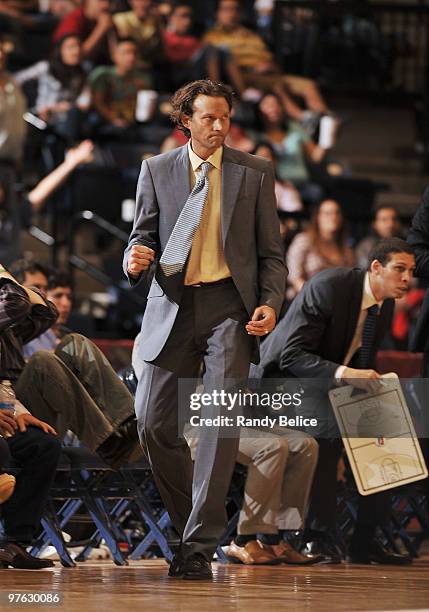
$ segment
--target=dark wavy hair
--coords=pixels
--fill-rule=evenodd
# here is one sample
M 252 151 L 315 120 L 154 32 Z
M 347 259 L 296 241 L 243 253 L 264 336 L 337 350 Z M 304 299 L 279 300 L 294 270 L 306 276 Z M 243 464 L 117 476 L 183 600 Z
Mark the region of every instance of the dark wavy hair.
M 170 114 L 170 118 L 174 124 L 178 125 L 181 131 L 188 137 L 191 135 L 189 129 L 183 126 L 182 119 L 184 115 L 192 117 L 194 109 L 193 104 L 196 98 L 200 95 L 215 97 L 221 97 L 226 100 L 231 111 L 233 105 L 234 95 L 232 88 L 222 83 L 214 82 L 208 79 L 203 79 L 188 83 L 179 89 L 173 96 L 170 101 L 172 108 Z
M 341 254 L 344 255 L 348 248 L 348 227 L 341 204 L 335 200 L 328 198 L 321 201 L 313 210 L 311 215 L 310 222 L 307 233 L 310 237 L 313 248 L 325 257 L 323 241 L 320 234 L 319 221 L 319 214 L 322 207 L 325 203 L 330 202 L 335 203 L 340 213 L 342 221 L 340 226 L 334 236 L 334 241 Z
M 75 38 L 81 42 L 79 36 L 72 34 L 66 34 L 55 45 L 49 65 L 49 71 L 52 76 L 61 83 L 62 86 L 68 89 L 73 88 L 77 96 L 81 92 L 86 80 L 85 70 L 81 64 L 74 66 L 69 66 L 63 63 L 61 56 L 61 49 L 65 41 L 71 38 Z
M 282 115 L 279 124 L 282 129 L 286 132 L 288 131 L 289 127 L 290 120 L 287 114 L 282 101 L 280 97 L 276 92 L 272 91 L 266 91 L 263 95 L 259 101 L 256 106 L 256 113 L 255 128 L 257 132 L 265 133 L 266 127 L 266 122 L 264 114 L 261 109 L 261 104 L 264 99 L 269 96 L 274 97 L 277 101 L 281 109 Z
M 389 262 L 392 254 L 404 253 L 415 256 L 415 253 L 412 247 L 404 240 L 396 237 L 384 239 L 377 242 L 371 250 L 368 257 L 368 270 L 369 270 L 373 261 L 378 260 L 384 268 L 388 262 Z

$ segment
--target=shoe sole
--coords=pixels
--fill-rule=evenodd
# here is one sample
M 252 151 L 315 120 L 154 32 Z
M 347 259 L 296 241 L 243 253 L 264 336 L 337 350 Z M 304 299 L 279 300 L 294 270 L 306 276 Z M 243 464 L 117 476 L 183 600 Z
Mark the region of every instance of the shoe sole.
M 229 562 L 233 564 L 237 564 L 249 566 L 262 565 L 278 565 L 282 563 L 282 561 L 278 559 L 275 559 L 263 562 L 257 562 L 247 563 L 236 557 L 226 555 L 227 558 Z

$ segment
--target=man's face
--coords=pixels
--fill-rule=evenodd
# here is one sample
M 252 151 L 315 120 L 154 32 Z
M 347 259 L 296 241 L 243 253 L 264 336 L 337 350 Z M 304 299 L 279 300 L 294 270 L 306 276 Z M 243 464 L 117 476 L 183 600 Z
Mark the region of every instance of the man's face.
M 119 44 L 114 52 L 114 62 L 117 68 L 122 71 L 127 72 L 131 71 L 136 67 L 137 61 L 137 48 L 135 44 L 131 42 L 123 42 Z
M 57 323 L 61 325 L 65 325 L 70 315 L 72 307 L 72 292 L 70 287 L 63 287 L 59 286 L 48 290 L 47 295 L 48 300 L 54 303 L 58 311 L 59 315 L 57 321 Z
M 183 125 L 190 130 L 193 143 L 198 144 L 201 149 L 214 150 L 223 144 L 230 127 L 230 111 L 229 106 L 225 98 L 221 97 L 208 96 L 200 94 L 195 99 L 193 105 L 193 117 L 183 116 Z
M 397 214 L 395 210 L 391 208 L 382 208 L 377 212 L 376 217 L 373 224 L 373 228 L 381 239 L 391 238 L 395 236 L 399 229 L 399 220 Z
M 134 13 L 138 19 L 146 19 L 149 14 L 152 2 L 152 0 L 130 0 L 130 5 Z
M 25 279 L 23 283 L 22 283 L 24 287 L 34 287 L 39 290 L 44 297 L 46 297 L 48 286 L 48 279 L 43 273 L 39 272 L 29 273 L 31 272 L 25 272 Z
M 223 27 L 227 29 L 231 29 L 239 25 L 240 21 L 240 15 L 239 4 L 234 0 L 223 0 L 220 4 L 217 13 L 217 23 Z
M 371 271 L 375 276 L 383 299 L 391 298 L 398 299 L 404 297 L 408 290 L 412 279 L 415 268 L 415 256 L 407 253 L 392 253 L 388 262 L 383 266 L 375 259 L 371 265 Z

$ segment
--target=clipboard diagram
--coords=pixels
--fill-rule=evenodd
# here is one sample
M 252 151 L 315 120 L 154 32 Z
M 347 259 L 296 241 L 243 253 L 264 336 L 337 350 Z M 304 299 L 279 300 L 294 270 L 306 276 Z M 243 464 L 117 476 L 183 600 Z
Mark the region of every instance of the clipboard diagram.
M 376 393 L 362 392 L 356 393 L 353 387 L 349 385 L 335 388 L 328 393 L 359 493 L 363 495 L 368 495 L 427 478 L 428 472 L 401 386 L 399 379 L 395 373 L 383 375 L 384 386 Z

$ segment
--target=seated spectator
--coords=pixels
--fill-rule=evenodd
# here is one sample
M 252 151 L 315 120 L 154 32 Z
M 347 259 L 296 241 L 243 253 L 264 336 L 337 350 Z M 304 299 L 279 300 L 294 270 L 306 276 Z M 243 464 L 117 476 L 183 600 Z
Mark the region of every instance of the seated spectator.
M 273 90 L 279 82 L 290 92 L 303 98 L 307 109 L 316 113 L 324 114 L 329 111 L 314 81 L 301 77 L 281 74 L 279 67 L 275 63 L 273 56 L 263 40 L 259 35 L 240 24 L 240 2 L 236 0 L 220 0 L 216 16 L 216 23 L 213 29 L 207 32 L 202 40 L 206 44 L 229 50 L 238 66 L 246 87 L 254 87 L 263 91 Z M 296 120 L 305 120 L 304 112 L 288 95 L 288 113 Z
M 0 566 L 4 568 L 9 566 L 22 569 L 40 569 L 53 566 L 53 561 L 37 559 L 28 554 L 25 549 L 32 541 L 37 532 L 55 473 L 61 450 L 60 442 L 53 428 L 30 414 L 24 405 L 15 399 L 14 389 L 20 373 L 25 365 L 20 348 L 23 342 L 31 340 L 33 336 L 47 329 L 56 318 L 55 308 L 49 304 L 36 292 L 22 287 L 8 274 L 4 267 L 0 265 L 0 335 L 1 357 L 0 374 L 2 396 L 6 392 L 15 406 L 15 414 L 10 414 L 8 410 L 0 410 L 0 429 L 2 449 L 2 468 L 7 458 L 3 456 L 5 439 L 11 458 L 20 468 L 16 481 L 16 486 L 12 496 L 2 506 L 2 514 L 5 530 L 4 540 L 0 544 Z
M 270 143 L 260 142 L 251 152 L 255 155 L 262 157 L 271 161 L 274 165 L 276 177 L 275 186 L 275 191 L 278 211 L 291 213 L 294 212 L 299 212 L 303 210 L 303 206 L 299 192 L 290 181 L 282 180 L 278 178 L 277 163 L 277 157 L 274 147 Z
M 66 35 L 55 46 L 51 61 L 42 61 L 14 75 L 16 80 L 21 85 L 30 80 L 37 79 L 38 83 L 38 90 L 35 108 L 37 115 L 55 129 L 55 131 L 68 141 L 74 143 L 81 138 L 83 118 L 82 111 L 88 110 L 89 102 L 89 91 L 86 87 L 86 75 L 81 56 L 82 45 L 79 38 L 74 35 Z
M 20 87 L 17 83 L 12 75 L 8 73 L 6 68 L 8 55 L 12 51 L 13 47 L 8 36 L 0 32 L 0 164 L 3 162 L 8 162 L 14 165 L 22 160 L 25 132 L 25 125 L 23 117 L 26 109 L 26 101 Z
M 120 380 L 103 354 L 90 340 L 79 334 L 70 333 L 64 334 L 58 325 L 50 335 L 44 337 L 45 350 L 39 350 L 38 343 L 26 347 L 26 354 L 30 356 L 17 381 L 15 389 L 17 397 L 32 413 L 54 426 L 61 440 L 69 429 L 91 450 L 96 451 L 111 467 L 116 468 L 134 456 L 140 456 L 134 410 L 134 401 L 127 388 Z M 48 286 L 48 275 L 42 266 L 22 259 L 11 268 L 24 286 L 36 283 L 44 295 Z M 33 334 L 32 339 L 38 339 L 43 333 L 51 329 Z M 55 319 L 51 320 L 50 328 L 55 325 L 58 314 L 55 308 Z M 63 398 L 59 404 L 58 397 Z M 66 321 L 63 312 L 62 320 Z
M 121 39 L 117 44 L 112 54 L 114 66 L 101 66 L 94 69 L 89 78 L 93 108 L 97 111 L 100 121 L 98 133 L 113 136 L 136 138 L 135 127 L 136 119 L 137 96 L 140 90 L 151 90 L 152 82 L 150 75 L 137 67 L 137 46 L 133 39 Z
M 278 178 L 283 181 L 291 182 L 296 188 L 305 203 L 314 204 L 319 202 L 323 195 L 323 191 L 320 186 L 312 182 L 307 165 L 307 161 L 317 164 L 324 158 L 326 150 L 317 145 L 303 129 L 300 125 L 290 119 L 280 97 L 274 93 L 268 93 L 263 96 L 258 105 L 258 116 L 255 130 L 249 130 L 249 135 L 257 140 L 262 140 L 271 144 L 275 152 L 277 160 L 276 166 Z
M 221 81 L 225 75 L 238 95 L 242 96 L 246 89 L 245 85 L 236 61 L 228 51 L 219 49 L 210 45 L 205 45 L 195 36 L 190 33 L 193 17 L 193 10 L 189 3 L 179 1 L 173 4 L 168 20 L 166 28 L 163 32 L 164 57 L 172 69 L 168 71 L 169 90 L 174 91 L 187 82 L 207 77 L 214 81 Z
M 303 530 L 313 477 L 317 462 L 318 452 L 317 442 L 311 437 L 299 432 L 279 427 L 275 432 L 271 433 L 245 428 L 241 432 L 237 457 L 237 462 L 247 467 L 247 476 L 244 491 L 243 505 L 240 512 L 237 528 L 237 535 L 225 549 L 225 553 L 230 561 L 247 565 L 269 565 L 279 563 L 298 565 L 314 564 L 322 559 L 318 557 L 308 557 L 294 550 L 284 537 L 288 532 Z M 194 459 L 198 443 L 198 435 L 191 429 L 186 437 Z
M 128 11 L 115 13 L 112 18 L 117 32 L 120 38 L 131 38 L 136 42 L 138 50 L 138 62 L 140 67 L 148 69 L 160 63 L 163 58 L 163 51 L 161 22 L 154 10 L 154 4 L 153 0 L 128 0 L 132 10 Z
M 90 60 L 93 64 L 110 63 L 109 44 L 113 44 L 115 36 L 113 22 L 110 12 L 110 5 L 109 0 L 83 0 L 82 4 L 66 15 L 55 30 L 52 42 L 57 43 L 63 38 L 68 35 L 73 35 L 78 37 L 82 43 L 82 54 L 84 58 Z
M 378 240 L 396 237 L 401 237 L 401 230 L 398 212 L 394 206 L 388 205 L 382 205 L 376 209 L 371 228 L 370 234 L 359 242 L 355 249 L 355 253 L 357 265 L 363 269 L 367 268 L 369 254 L 372 250 Z
M 306 281 L 322 270 L 333 267 L 346 267 L 354 265 L 354 255 L 352 250 L 348 245 L 346 225 L 340 205 L 332 200 L 324 200 L 315 210 L 312 216 L 309 229 L 296 235 L 289 248 L 287 255 L 287 264 L 289 271 L 289 282 L 292 288 L 287 292 L 290 300 L 300 291 Z

